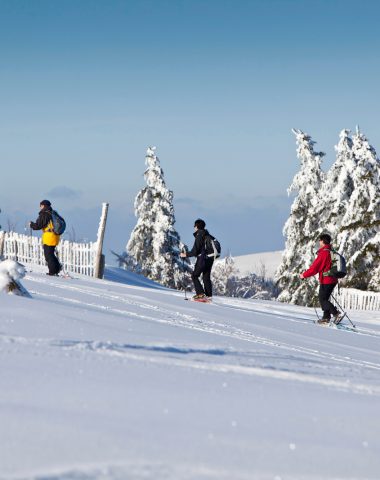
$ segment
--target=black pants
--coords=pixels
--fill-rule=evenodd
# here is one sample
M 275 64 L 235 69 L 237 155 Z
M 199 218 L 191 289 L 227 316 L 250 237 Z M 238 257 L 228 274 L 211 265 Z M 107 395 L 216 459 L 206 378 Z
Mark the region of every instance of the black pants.
M 198 257 L 192 275 L 192 279 L 194 284 L 195 290 L 197 295 L 204 294 L 209 297 L 212 297 L 212 291 L 211 272 L 214 261 L 214 258 L 206 257 L 205 259 L 202 255 Z M 200 274 L 203 274 L 202 281 L 203 279 L 204 289 L 199 280 Z
M 55 248 L 57 247 L 53 246 L 43 245 L 45 259 L 48 265 L 49 273 L 50 275 L 54 275 L 58 274 L 61 269 L 61 265 L 55 253 Z
M 321 307 L 323 311 L 323 318 L 330 319 L 331 315 L 335 315 L 339 312 L 334 305 L 329 301 L 331 295 L 336 285 L 337 284 L 321 284 L 319 291 L 319 299 Z

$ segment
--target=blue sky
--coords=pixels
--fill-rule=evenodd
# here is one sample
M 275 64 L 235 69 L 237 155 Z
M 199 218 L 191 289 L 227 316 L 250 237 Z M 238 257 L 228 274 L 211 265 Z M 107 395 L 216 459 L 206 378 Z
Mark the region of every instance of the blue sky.
M 101 202 L 110 201 L 110 221 L 106 241 L 107 249 L 122 250 L 134 225 L 133 199 L 143 185 L 144 157 L 147 146 L 156 145 L 168 186 L 174 191 L 177 227 L 184 241 L 190 244 L 193 218 L 202 215 L 224 246 L 235 254 L 283 248 L 282 226 L 290 211 L 286 190 L 298 166 L 291 127 L 301 128 L 311 134 L 319 149 L 327 153 L 325 167 L 331 166 L 339 131 L 359 124 L 374 146 L 380 148 L 378 79 L 380 73 L 378 23 L 380 5 L 378 1 L 220 0 L 61 1 L 41 0 L 0 0 L 0 163 L 1 167 L 0 224 L 17 223 L 17 229 L 22 230 L 26 219 L 35 218 L 41 198 L 49 198 L 66 218 L 77 237 L 95 239 Z

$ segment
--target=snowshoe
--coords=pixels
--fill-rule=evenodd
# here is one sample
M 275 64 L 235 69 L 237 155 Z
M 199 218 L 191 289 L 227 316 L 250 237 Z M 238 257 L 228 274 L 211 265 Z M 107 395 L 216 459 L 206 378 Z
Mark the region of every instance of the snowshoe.
M 337 314 L 332 317 L 334 318 L 333 322 L 335 325 L 339 325 L 344 317 L 344 314 L 341 314 L 339 311 Z
M 317 320 L 317 324 L 322 325 L 329 325 L 330 323 L 330 319 L 326 318 L 321 318 Z
M 191 301 L 203 303 L 209 303 L 211 302 L 210 298 L 206 297 L 206 295 L 202 294 L 197 294 L 199 295 L 194 295 L 191 299 Z

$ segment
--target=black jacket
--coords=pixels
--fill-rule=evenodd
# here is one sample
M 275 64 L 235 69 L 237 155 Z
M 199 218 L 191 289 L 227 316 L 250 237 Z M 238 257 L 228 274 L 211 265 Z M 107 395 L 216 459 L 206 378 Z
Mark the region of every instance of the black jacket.
M 30 227 L 34 230 L 40 230 L 48 226 L 49 223 L 52 219 L 52 214 L 51 216 L 52 208 L 50 207 L 46 207 L 42 210 L 41 210 L 37 219 L 36 222 L 32 222 L 30 223 Z
M 210 233 L 206 230 L 197 230 L 194 234 L 195 240 L 194 244 L 192 248 L 188 253 L 187 251 L 187 257 L 195 257 L 205 252 L 205 237 Z

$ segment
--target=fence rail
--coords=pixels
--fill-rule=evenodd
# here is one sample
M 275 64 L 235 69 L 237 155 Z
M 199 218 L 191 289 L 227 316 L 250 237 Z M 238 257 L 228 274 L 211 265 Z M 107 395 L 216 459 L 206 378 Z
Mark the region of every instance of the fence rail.
M 344 309 L 353 310 L 372 310 L 370 311 L 380 310 L 380 293 L 378 292 L 365 291 L 349 288 L 341 288 L 339 294 L 337 292 L 333 294 L 337 299 Z
M 24 235 L 13 232 L 0 232 L 0 254 L 6 258 L 18 261 L 21 263 L 28 263 L 36 265 L 46 265 L 41 238 Z M 65 271 L 91 276 L 95 276 L 95 265 L 98 248 L 97 242 L 83 243 L 77 243 L 66 241 L 61 241 L 57 247 L 56 251 Z

